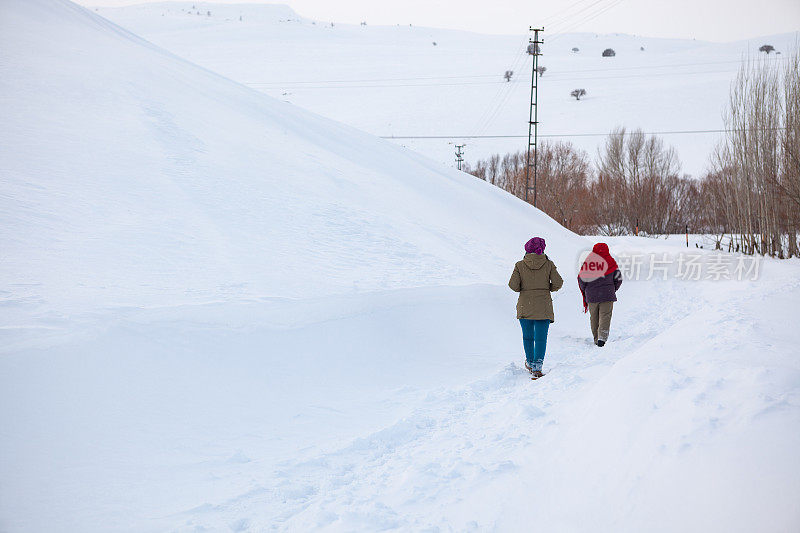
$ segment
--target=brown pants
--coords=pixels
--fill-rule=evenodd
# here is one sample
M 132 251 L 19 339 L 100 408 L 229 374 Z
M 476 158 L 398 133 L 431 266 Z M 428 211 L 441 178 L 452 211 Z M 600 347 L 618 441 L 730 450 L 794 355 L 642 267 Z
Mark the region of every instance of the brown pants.
M 591 328 L 595 343 L 599 340 L 607 341 L 609 333 L 613 307 L 613 302 L 600 302 L 598 303 L 588 303 L 588 308 L 590 315 Z

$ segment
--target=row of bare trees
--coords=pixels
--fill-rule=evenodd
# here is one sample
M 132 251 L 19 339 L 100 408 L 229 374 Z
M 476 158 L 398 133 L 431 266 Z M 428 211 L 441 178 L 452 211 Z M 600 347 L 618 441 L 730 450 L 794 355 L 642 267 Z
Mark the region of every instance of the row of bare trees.
M 712 159 L 713 171 L 705 178 L 713 194 L 716 221 L 727 228 L 738 248 L 746 253 L 757 253 L 780 257 L 798 255 L 797 233 L 800 228 L 800 55 L 796 52 L 790 56 L 786 65 L 760 60 L 747 62 L 740 70 L 731 88 L 729 105 L 725 114 L 726 136 L 715 152 Z
M 680 233 L 687 225 L 692 232 L 714 234 L 719 247 L 726 235 L 729 249 L 782 257 L 798 256 L 798 234 L 800 230 L 800 56 L 795 52 L 784 67 L 762 61 L 746 61 L 732 86 L 729 108 L 725 115 L 726 135 L 712 157 L 712 170 L 698 180 L 682 174 L 676 152 L 657 137 L 617 127 L 608 137 L 593 162 L 587 153 L 566 142 L 540 143 L 538 157 L 537 206 L 566 227 L 578 233 L 614 235 Z M 526 152 L 496 155 L 467 167 L 467 171 L 521 198 L 526 194 Z
M 620 127 L 609 136 L 594 165 L 586 152 L 575 148 L 570 142 L 540 143 L 538 158 L 537 206 L 564 226 L 578 233 L 616 235 L 642 232 L 652 234 L 674 233 L 682 231 L 686 223 L 694 223 L 696 207 L 693 202 L 698 191 L 694 180 L 680 175 L 680 167 L 674 149 L 665 147 L 661 139 L 646 136 L 640 129 L 629 133 Z M 525 197 L 526 177 L 526 152 L 517 152 L 500 157 L 496 155 L 471 167 L 467 171 L 521 198 Z M 692 221 L 686 218 L 691 213 Z

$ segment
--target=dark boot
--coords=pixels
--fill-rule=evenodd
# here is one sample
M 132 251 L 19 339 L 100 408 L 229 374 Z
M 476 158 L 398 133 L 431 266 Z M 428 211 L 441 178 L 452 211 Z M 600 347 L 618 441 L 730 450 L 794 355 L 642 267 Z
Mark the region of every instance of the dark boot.
M 598 340 L 596 344 L 597 344 L 598 347 L 603 347 L 605 343 L 605 341 L 603 340 Z

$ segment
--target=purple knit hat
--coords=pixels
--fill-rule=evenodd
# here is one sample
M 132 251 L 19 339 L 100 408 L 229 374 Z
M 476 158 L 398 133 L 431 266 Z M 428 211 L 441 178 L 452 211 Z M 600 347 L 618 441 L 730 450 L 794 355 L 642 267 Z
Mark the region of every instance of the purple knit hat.
M 525 245 L 525 249 L 526 253 L 543 254 L 545 249 L 546 244 L 544 239 L 539 237 L 534 237 L 528 241 Z

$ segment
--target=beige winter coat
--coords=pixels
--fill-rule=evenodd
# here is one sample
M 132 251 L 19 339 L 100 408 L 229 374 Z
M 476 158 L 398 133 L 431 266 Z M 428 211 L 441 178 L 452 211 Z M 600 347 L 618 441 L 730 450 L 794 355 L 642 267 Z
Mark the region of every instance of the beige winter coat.
M 516 292 L 520 292 L 517 305 L 517 318 L 540 320 L 548 319 L 554 323 L 554 316 L 552 300 L 550 293 L 559 290 L 563 286 L 563 281 L 554 264 L 545 254 L 537 254 L 529 253 L 524 256 L 523 260 L 516 263 L 513 273 L 509 282 L 509 287 Z

